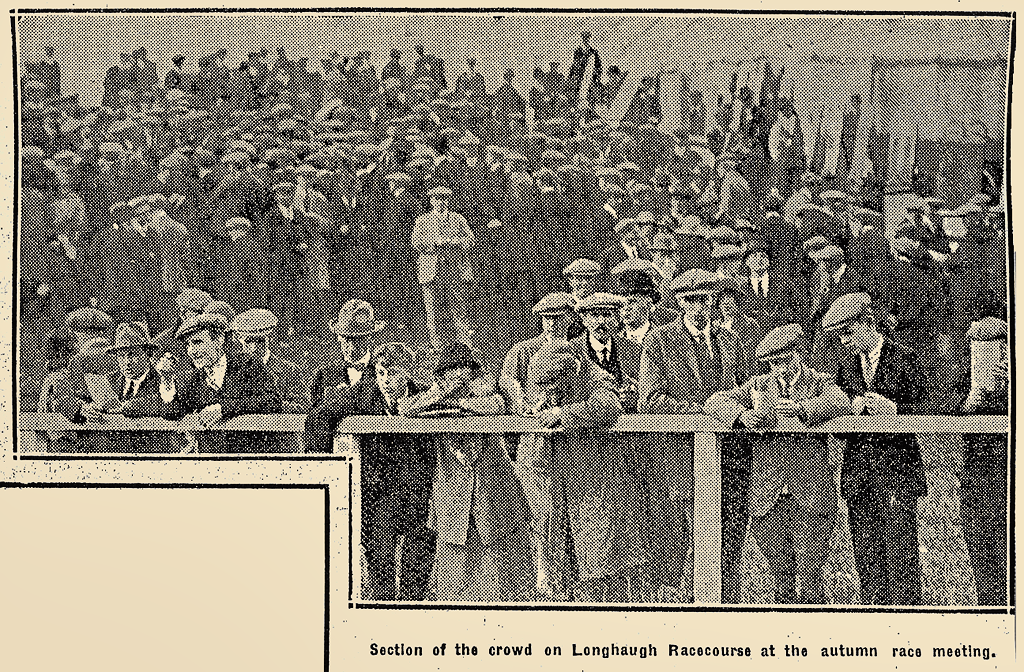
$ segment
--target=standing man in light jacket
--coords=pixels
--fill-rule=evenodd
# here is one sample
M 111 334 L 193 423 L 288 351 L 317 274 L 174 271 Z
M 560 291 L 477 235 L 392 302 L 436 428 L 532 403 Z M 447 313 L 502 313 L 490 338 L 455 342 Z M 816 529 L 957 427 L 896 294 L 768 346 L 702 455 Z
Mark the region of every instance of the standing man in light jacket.
M 800 353 L 805 333 L 799 324 L 788 324 L 772 329 L 756 347 L 757 360 L 770 366 L 770 373 L 754 377 L 732 391 L 715 393 L 705 405 L 706 411 L 731 427 L 759 430 L 772 429 L 793 429 L 791 433 L 758 433 L 751 438 L 752 458 L 749 498 L 752 531 L 767 559 L 775 578 L 777 603 L 820 604 L 824 602 L 822 575 L 830 538 L 836 522 L 837 496 L 833 480 L 833 469 L 828 459 L 827 435 L 807 433 L 804 429 L 850 413 L 849 399 L 830 377 L 806 366 Z

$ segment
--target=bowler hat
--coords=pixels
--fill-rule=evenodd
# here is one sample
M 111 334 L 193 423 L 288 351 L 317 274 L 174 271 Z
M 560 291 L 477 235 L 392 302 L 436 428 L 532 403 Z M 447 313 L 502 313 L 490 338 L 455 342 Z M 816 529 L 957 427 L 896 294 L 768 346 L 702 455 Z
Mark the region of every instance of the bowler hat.
M 617 276 L 620 292 L 623 296 L 631 296 L 640 295 L 650 297 L 653 303 L 659 303 L 661 299 L 660 293 L 656 287 L 650 274 L 642 270 L 634 269 L 630 269 L 624 271 Z
M 336 335 L 346 338 L 356 338 L 369 336 L 383 330 L 386 325 L 386 321 L 375 321 L 373 308 L 371 304 L 358 299 L 352 299 L 344 304 L 339 311 L 337 321 L 331 323 L 330 328 Z

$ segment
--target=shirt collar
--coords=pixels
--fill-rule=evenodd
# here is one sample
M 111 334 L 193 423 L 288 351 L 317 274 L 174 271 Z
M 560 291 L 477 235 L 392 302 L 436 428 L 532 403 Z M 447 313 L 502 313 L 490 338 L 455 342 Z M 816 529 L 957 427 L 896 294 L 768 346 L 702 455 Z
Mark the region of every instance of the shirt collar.
M 219 388 L 223 387 L 223 382 L 226 374 L 227 366 L 227 355 L 223 353 L 218 361 L 211 370 L 206 372 L 206 376 L 209 381 L 214 383 Z
M 265 352 L 262 358 L 264 365 L 267 366 L 271 357 L 272 354 L 269 348 L 265 351 Z
M 294 218 L 294 208 L 292 207 L 287 208 L 279 203 L 278 208 L 284 217 L 290 220 Z
M 706 340 L 710 340 L 710 319 L 703 330 L 699 330 L 695 325 L 693 325 L 688 316 L 683 316 L 683 323 L 693 338 L 702 338 Z
M 140 388 L 142 384 L 146 379 L 148 377 L 149 369 L 146 369 L 140 377 L 136 379 L 126 379 L 126 384 L 131 382 L 136 389 Z
M 606 344 L 602 344 L 598 341 L 590 334 L 588 334 L 589 343 L 594 352 L 600 356 L 601 352 L 606 350 L 610 353 L 612 342 L 610 341 Z
M 833 275 L 833 279 L 835 283 L 838 283 L 840 279 L 844 274 L 847 268 L 847 264 L 843 263 L 837 270 Z
M 884 336 L 879 338 L 877 344 L 869 351 L 863 354 L 871 361 L 876 362 L 879 360 L 882 348 L 885 340 Z

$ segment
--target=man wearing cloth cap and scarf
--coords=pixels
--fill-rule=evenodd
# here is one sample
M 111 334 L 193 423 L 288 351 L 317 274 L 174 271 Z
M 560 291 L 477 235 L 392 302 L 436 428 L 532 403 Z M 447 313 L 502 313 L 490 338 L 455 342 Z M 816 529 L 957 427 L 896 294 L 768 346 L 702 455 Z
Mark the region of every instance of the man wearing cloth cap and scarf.
M 437 462 L 431 443 L 418 434 L 373 434 L 361 436 L 359 445 L 360 463 L 360 487 L 362 495 L 361 540 L 367 563 L 367 575 L 363 579 L 363 598 L 375 600 L 424 600 L 427 595 L 428 580 L 435 547 L 434 533 L 426 527 L 430 486 Z M 351 415 L 397 416 L 399 402 L 427 389 L 410 377 L 415 362 L 413 353 L 403 343 L 388 343 L 376 348 L 370 358 L 372 365 L 356 382 L 312 410 L 307 417 L 304 438 L 309 452 L 330 452 L 330 442 L 337 423 Z M 396 576 L 395 553 L 399 534 L 404 537 L 399 574 L 399 593 L 395 593 Z M 350 334 L 355 327 L 349 319 L 343 330 Z
M 831 535 L 836 523 L 837 502 L 833 477 L 833 466 L 829 463 L 827 436 L 800 431 L 806 426 L 818 425 L 850 412 L 849 400 L 831 378 L 805 366 L 800 350 L 803 346 L 803 329 L 795 323 L 773 328 L 756 347 L 757 361 L 770 365 L 771 373 L 754 377 L 733 390 L 712 395 L 705 405 L 705 411 L 731 427 L 744 427 L 754 430 L 792 428 L 794 433 L 755 434 L 751 439 L 753 459 L 749 493 L 751 529 L 775 576 L 777 601 L 781 603 L 824 604 L 822 577 Z
M 161 415 L 168 420 L 181 420 L 181 431 L 200 432 L 197 448 L 199 452 L 266 452 L 270 445 L 263 434 L 252 432 L 234 432 L 206 431 L 223 421 L 239 415 L 281 413 L 281 402 L 274 390 L 274 383 L 262 362 L 248 355 L 238 355 L 225 352 L 226 319 L 220 314 L 201 314 L 187 318 L 176 333 L 176 337 L 185 342 L 188 355 L 195 368 L 175 378 L 173 366 L 162 360 L 155 367 L 161 378 L 159 394 L 162 401 Z
M 471 336 L 466 300 L 466 285 L 473 280 L 468 253 L 475 243 L 475 238 L 463 216 L 449 210 L 452 192 L 448 187 L 436 187 L 428 192 L 432 207 L 431 211 L 417 218 L 411 237 L 411 244 L 420 254 L 418 261 L 418 278 L 422 289 L 430 339 L 435 348 L 439 348 L 441 343 L 437 326 L 437 315 L 445 315 L 444 306 L 448 306 L 458 340 L 468 344 Z
M 711 321 L 709 304 L 718 287 L 718 277 L 703 269 L 692 269 L 675 278 L 671 284 L 683 312 L 676 321 L 655 329 L 645 342 L 639 382 L 639 412 L 655 414 L 702 414 L 704 404 L 712 394 L 733 388 L 746 382 L 750 371 L 749 358 L 734 332 L 718 329 Z M 750 457 L 742 437 L 723 440 L 723 544 L 722 555 L 723 577 L 723 603 L 736 603 L 739 598 L 739 564 L 747 518 L 747 491 Z M 678 527 L 684 530 L 684 554 L 690 550 L 693 488 L 693 435 L 669 435 L 664 440 L 666 454 L 664 458 L 677 508 Z
M 841 493 L 848 505 L 852 543 L 860 581 L 860 600 L 861 604 L 916 605 L 921 603 L 921 570 L 917 529 L 917 501 L 928 492 L 923 462 L 916 435 L 876 433 L 848 434 L 841 473 Z M 855 292 L 835 299 L 822 321 L 822 331 L 837 333 L 845 351 L 838 368 L 837 383 L 852 400 L 852 414 L 887 417 L 914 413 L 925 394 L 924 376 L 915 352 L 878 332 L 870 295 Z

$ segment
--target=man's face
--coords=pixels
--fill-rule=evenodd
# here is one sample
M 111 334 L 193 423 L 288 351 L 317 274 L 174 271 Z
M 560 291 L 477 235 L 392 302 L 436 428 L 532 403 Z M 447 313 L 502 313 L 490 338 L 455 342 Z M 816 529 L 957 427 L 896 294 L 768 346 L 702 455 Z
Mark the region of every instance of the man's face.
M 876 344 L 878 333 L 872 324 L 864 322 L 852 322 L 838 331 L 840 342 L 844 348 L 853 353 L 857 353 L 868 352 Z
M 244 334 L 237 334 L 236 339 L 240 345 L 242 351 L 257 358 L 262 358 L 269 348 L 269 339 L 266 335 Z
M 363 359 L 369 351 L 369 339 L 365 337 L 339 337 L 339 341 L 342 351 L 344 357 L 347 362 L 357 362 Z
M 148 354 L 145 349 L 136 347 L 123 350 L 117 352 L 117 361 L 120 373 L 127 380 L 135 380 L 141 377 L 148 369 L 150 365 L 150 360 Z
M 542 314 L 542 331 L 545 336 L 549 338 L 559 338 L 564 339 L 567 333 L 568 323 L 568 317 L 567 313 Z
M 219 335 L 213 339 L 209 331 L 203 330 L 188 337 L 186 346 L 188 355 L 197 369 L 207 369 L 215 366 L 223 354 L 224 340 L 223 334 Z
M 785 379 L 791 379 L 800 371 L 801 361 L 800 357 L 795 351 L 790 353 L 787 357 L 782 357 L 768 361 L 773 376 Z
M 677 298 L 685 316 L 689 318 L 692 323 L 700 329 L 707 323 L 709 312 L 709 296 L 704 294 L 686 296 L 678 295 Z
M 584 312 L 581 316 L 582 320 L 589 333 L 596 340 L 601 343 L 607 343 L 615 332 L 619 331 L 620 319 L 618 312 L 610 309 L 596 309 Z
M 431 196 L 431 203 L 434 210 L 442 215 L 448 211 L 450 199 L 446 196 L 443 195 Z
M 573 275 L 569 275 L 567 279 L 571 292 L 575 298 L 580 299 L 585 298 L 595 291 L 594 284 L 594 277 L 590 276 Z
M 626 296 L 626 304 L 620 311 L 621 319 L 629 328 L 634 329 L 641 327 L 650 320 L 653 304 L 652 298 L 645 294 L 634 294 Z
M 408 389 L 408 384 L 411 379 L 411 372 L 406 368 L 399 366 L 384 366 L 380 361 L 375 364 L 376 376 L 382 388 L 393 398 L 404 396 Z

